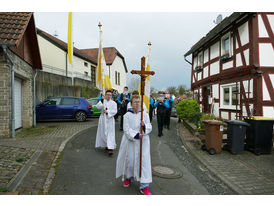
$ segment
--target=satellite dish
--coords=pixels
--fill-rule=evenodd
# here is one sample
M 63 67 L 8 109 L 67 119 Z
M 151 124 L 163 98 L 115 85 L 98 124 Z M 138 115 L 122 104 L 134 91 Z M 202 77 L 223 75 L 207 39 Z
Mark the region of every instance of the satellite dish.
M 216 24 L 219 24 L 222 20 L 222 16 L 223 15 L 219 14 L 216 19 Z
M 58 37 L 58 34 L 56 29 L 53 36 Z

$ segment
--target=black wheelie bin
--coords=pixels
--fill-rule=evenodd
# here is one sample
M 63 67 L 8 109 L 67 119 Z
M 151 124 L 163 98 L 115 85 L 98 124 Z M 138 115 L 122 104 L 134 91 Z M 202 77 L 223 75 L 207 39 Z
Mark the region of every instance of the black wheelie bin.
M 235 120 L 226 120 L 224 121 L 228 124 L 227 129 L 227 141 L 228 141 L 226 145 L 224 145 L 223 149 L 228 150 L 233 154 L 236 154 L 240 152 L 244 151 L 244 147 L 246 132 L 247 127 L 251 126 L 247 123 L 243 121 Z
M 248 127 L 246 135 L 246 140 L 245 149 L 246 149 L 253 152 L 257 155 L 264 154 L 270 154 L 272 150 L 273 144 L 272 138 L 273 132 L 273 127 L 274 119 L 266 117 L 255 116 L 253 117 L 244 117 L 245 121 L 250 124 L 250 127 Z

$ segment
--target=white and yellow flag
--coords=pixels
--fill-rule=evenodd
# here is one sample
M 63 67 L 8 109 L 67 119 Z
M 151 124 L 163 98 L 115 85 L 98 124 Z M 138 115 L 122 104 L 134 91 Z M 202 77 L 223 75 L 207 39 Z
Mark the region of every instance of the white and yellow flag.
M 102 37 L 102 31 L 100 27 L 99 40 L 100 38 L 99 43 L 98 57 L 97 70 L 97 87 L 103 90 L 104 93 L 105 89 L 112 89 L 112 87 L 109 75 L 109 71 L 107 67 L 106 62 L 103 51 L 102 42 L 103 42 Z
M 67 47 L 68 57 L 69 63 L 72 64 L 73 49 L 72 38 L 72 12 L 69 12 L 68 15 L 68 41 L 67 45 L 68 49 Z
M 145 85 L 145 89 L 144 93 L 143 100 L 146 106 L 148 114 L 149 113 L 150 103 L 150 75 L 146 78 Z M 146 64 L 145 69 L 146 71 L 150 71 L 150 67 L 149 60 L 151 48 L 150 49 L 150 45 L 149 43 L 149 48 L 148 53 L 146 59 Z M 141 92 L 141 85 L 139 85 L 139 90 L 138 88 L 139 95 Z

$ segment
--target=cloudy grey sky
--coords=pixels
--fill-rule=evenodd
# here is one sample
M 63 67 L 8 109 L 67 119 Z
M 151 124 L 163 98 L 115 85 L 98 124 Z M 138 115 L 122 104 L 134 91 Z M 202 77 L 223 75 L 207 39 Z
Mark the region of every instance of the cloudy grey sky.
M 232 13 L 230 12 L 172 12 L 120 12 L 122 13 L 114 12 L 73 12 L 73 39 L 76 48 L 82 49 L 98 47 L 99 42 L 98 29 L 98 22 L 102 22 L 103 38 L 103 47 L 116 47 L 124 57 L 129 71 L 133 69 L 140 69 L 140 58 L 147 55 L 147 42 L 152 41 L 150 62 L 151 70 L 154 70 L 156 74 L 151 79 L 151 86 L 159 90 L 165 89 L 170 86 L 176 86 L 183 84 L 190 88 L 191 66 L 185 61 L 183 55 L 201 38 L 215 26 L 213 22 L 220 13 L 224 18 Z M 55 13 L 49 12 L 35 12 L 35 22 L 37 27 L 51 34 L 58 33 L 60 39 L 67 42 L 67 12 L 61 12 Z M 127 82 L 129 83 L 133 75 L 129 72 L 127 76 Z

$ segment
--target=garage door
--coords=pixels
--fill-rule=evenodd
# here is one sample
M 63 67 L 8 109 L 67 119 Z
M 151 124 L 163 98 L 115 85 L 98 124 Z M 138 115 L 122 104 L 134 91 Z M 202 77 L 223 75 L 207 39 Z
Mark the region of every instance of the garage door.
M 21 85 L 22 83 L 20 79 L 15 78 L 14 86 L 15 102 L 15 129 L 17 129 L 21 127 L 22 127 L 22 94 Z

